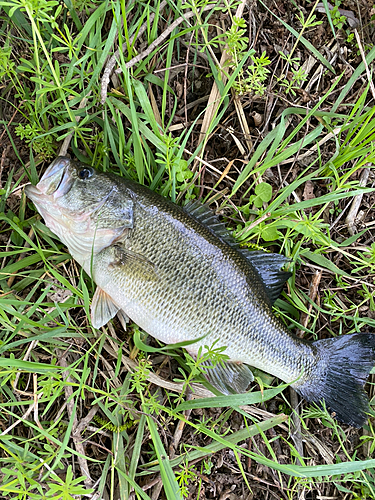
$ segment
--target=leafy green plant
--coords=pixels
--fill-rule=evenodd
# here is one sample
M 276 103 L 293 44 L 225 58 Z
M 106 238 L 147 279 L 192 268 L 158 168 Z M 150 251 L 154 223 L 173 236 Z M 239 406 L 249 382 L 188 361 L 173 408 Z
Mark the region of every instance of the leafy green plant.
M 177 193 L 187 188 L 188 182 L 193 176 L 193 172 L 188 167 L 187 161 L 181 158 L 179 152 L 181 151 L 180 146 L 180 138 L 173 138 L 170 134 L 163 137 L 165 148 L 164 152 L 157 152 L 155 162 L 159 165 L 161 169 L 166 169 L 168 173 L 168 179 L 164 184 L 161 191 L 164 196 L 171 196 L 171 200 L 175 200 Z
M 183 377 L 184 389 L 180 396 L 176 399 L 178 404 L 181 400 L 183 395 L 191 384 L 202 371 L 213 369 L 218 363 L 222 363 L 230 358 L 224 353 L 226 347 L 218 347 L 215 345 L 219 342 L 215 340 L 215 343 L 211 346 L 200 347 L 196 359 L 191 356 L 187 351 L 184 353 L 186 360 L 186 364 L 189 368 L 189 373 L 187 377 L 183 370 L 179 370 Z M 211 362 L 207 366 L 207 361 Z
M 252 62 L 245 70 L 241 70 L 236 80 L 232 86 L 239 96 L 249 93 L 259 96 L 263 96 L 266 91 L 266 83 L 270 70 L 266 68 L 271 62 L 264 51 L 260 57 L 250 55 Z
M 272 189 L 271 185 L 265 182 L 262 182 L 255 186 L 255 194 L 251 196 L 250 195 L 249 202 L 254 204 L 256 208 L 261 208 L 264 202 L 265 203 L 266 203 L 270 201 L 272 197 Z
M 43 130 L 35 121 L 31 124 L 24 125 L 20 124 L 15 128 L 15 132 L 17 135 L 19 137 L 32 147 L 33 151 L 43 160 L 48 160 L 56 155 L 56 145 L 55 147 L 56 134 L 45 134 L 46 130 Z
M 304 31 L 322 24 L 322 21 L 317 21 L 313 9 L 306 19 L 302 11 L 297 16 L 302 28 L 293 47 L 289 53 L 285 55 L 283 51 L 279 51 L 280 58 L 284 60 L 289 71 L 289 75 L 284 73 L 277 77 L 277 81 L 284 90 L 285 94 L 297 95 L 295 91 L 299 89 L 302 83 L 307 80 L 307 74 L 300 65 L 299 59 L 294 57 L 293 56 L 300 39 Z
M 88 489 L 82 484 L 85 478 L 86 477 L 79 477 L 75 479 L 73 477 L 72 465 L 69 465 L 66 474 L 65 480 L 60 479 L 58 476 L 53 477 L 56 482 L 51 482 L 49 485 L 49 489 L 47 492 L 46 497 L 55 500 L 74 500 L 76 495 L 80 495 L 92 493 L 95 490 L 91 489 Z
M 12 62 L 11 55 L 12 49 L 10 44 L 10 40 L 8 38 L 2 47 L 0 51 L 0 78 L 2 79 L 5 77 L 12 78 L 16 75 L 15 68 L 15 64 L 13 60 Z
M 266 88 L 266 83 L 269 72 L 267 67 L 271 62 L 264 51 L 259 58 L 253 54 L 248 54 L 253 64 L 247 65 L 246 70 L 242 67 L 232 85 L 237 94 L 241 96 L 250 93 L 260 96 L 264 95 Z M 248 37 L 245 36 L 246 30 L 246 24 L 243 18 L 236 18 L 234 15 L 230 28 L 225 32 L 211 40 L 210 43 L 213 46 L 222 45 L 231 57 L 227 59 L 221 70 L 227 71 L 237 67 L 241 59 L 245 57 L 247 53 Z
M 189 495 L 189 485 L 193 480 L 193 482 L 197 480 L 197 474 L 196 467 L 193 465 L 188 466 L 187 462 L 179 465 L 179 470 L 176 475 L 181 491 L 182 495 L 187 498 Z
M 90 10 L 95 9 L 98 5 L 98 4 L 97 0 L 72 0 L 73 7 L 80 13 L 85 12 L 87 16 L 88 15 L 89 15 Z
M 332 10 L 330 10 L 330 15 L 334 26 L 338 29 L 342 29 L 347 20 L 346 16 L 342 14 L 339 10 L 340 4 L 341 6 L 341 1 L 337 0 L 336 0 Z

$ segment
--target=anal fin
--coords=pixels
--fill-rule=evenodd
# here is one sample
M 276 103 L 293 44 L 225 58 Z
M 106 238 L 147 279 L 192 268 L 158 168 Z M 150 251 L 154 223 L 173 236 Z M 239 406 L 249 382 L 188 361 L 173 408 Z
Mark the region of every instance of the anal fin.
M 205 378 L 217 389 L 224 394 L 246 393 L 249 385 L 254 379 L 253 373 L 247 365 L 238 362 L 228 361 L 218 362 L 215 367 L 210 361 L 204 361 L 202 364 Z

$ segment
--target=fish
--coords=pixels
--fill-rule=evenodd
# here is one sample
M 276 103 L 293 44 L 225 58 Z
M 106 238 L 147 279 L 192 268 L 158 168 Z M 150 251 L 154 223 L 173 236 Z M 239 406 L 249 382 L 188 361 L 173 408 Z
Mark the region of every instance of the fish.
M 285 270 L 289 261 L 284 255 L 240 248 L 225 226 L 209 208 L 197 201 L 190 202 L 183 208 L 146 187 L 124 177 L 101 171 L 67 157 L 57 157 L 47 169 L 37 185 L 27 185 L 25 190 L 48 227 L 68 249 L 70 253 L 97 285 L 90 309 L 92 325 L 98 329 L 117 315 L 123 322 L 129 318 L 147 333 L 165 344 L 194 341 L 185 347 L 195 359 L 207 346 L 222 349 L 226 358 L 220 362 L 204 361 L 206 379 L 222 394 L 245 393 L 254 378 L 251 367 L 264 371 L 289 384 L 308 402 L 324 403 L 339 421 L 360 428 L 366 421 L 370 408 L 364 384 L 375 363 L 375 336 L 372 332 L 347 334 L 310 342 L 292 334 L 274 313 L 272 306 L 292 273 Z

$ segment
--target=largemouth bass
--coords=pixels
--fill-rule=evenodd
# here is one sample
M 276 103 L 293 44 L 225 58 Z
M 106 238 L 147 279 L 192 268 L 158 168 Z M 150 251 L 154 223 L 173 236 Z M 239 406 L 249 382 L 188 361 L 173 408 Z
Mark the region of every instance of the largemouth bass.
M 241 250 L 230 237 L 225 228 L 207 208 L 194 202 L 183 209 L 143 186 L 110 173 L 103 173 L 64 157 L 58 157 L 48 168 L 38 185 L 26 187 L 26 192 L 49 227 L 67 247 L 72 256 L 93 279 L 97 286 L 91 309 L 92 325 L 98 328 L 115 316 L 128 317 L 155 338 L 167 344 L 198 339 L 186 348 L 195 357 L 202 346 L 224 347 L 229 360 L 207 368 L 207 379 L 223 393 L 245 392 L 253 377 L 248 365 L 261 369 L 288 383 L 308 401 L 318 402 L 323 400 L 339 420 L 354 426 L 362 426 L 370 407 L 363 386 L 375 361 L 375 334 L 357 333 L 309 343 L 291 334 L 273 313 L 272 305 L 290 274 L 282 270 L 288 260 L 281 255 Z

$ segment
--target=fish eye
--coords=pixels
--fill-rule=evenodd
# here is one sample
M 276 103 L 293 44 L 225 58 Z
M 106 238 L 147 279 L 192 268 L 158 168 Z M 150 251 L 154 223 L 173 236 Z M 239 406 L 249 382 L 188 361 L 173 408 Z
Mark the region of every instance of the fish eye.
M 88 167 L 85 167 L 78 171 L 78 177 L 83 180 L 85 180 L 89 178 L 94 174 L 94 170 L 92 168 Z

